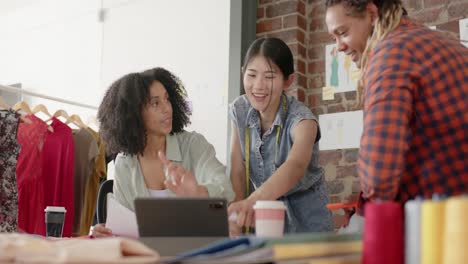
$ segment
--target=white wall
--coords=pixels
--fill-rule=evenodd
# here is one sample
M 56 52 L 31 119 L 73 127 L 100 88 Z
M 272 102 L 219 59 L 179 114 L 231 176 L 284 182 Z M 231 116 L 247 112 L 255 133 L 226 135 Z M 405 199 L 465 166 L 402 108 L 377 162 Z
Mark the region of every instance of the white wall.
M 227 126 L 227 107 L 230 1 L 226 0 L 105 0 L 101 1 L 93 0 L 0 0 L 0 34 L 3 38 L 0 42 L 0 84 L 22 83 L 25 90 L 96 106 L 100 103 L 103 94 L 112 81 L 127 73 L 158 66 L 165 67 L 179 76 L 186 86 L 193 108 L 192 125 L 187 129 L 201 132 L 215 146 L 218 158 L 224 162 L 226 158 Z M 97 111 L 31 97 L 23 98 L 32 106 L 43 102 L 51 113 L 60 108 L 64 109 L 70 114 L 79 114 L 84 121 Z M 103 22 L 98 19 L 101 6 L 105 9 L 105 18 Z
M 93 105 L 98 105 L 100 99 L 96 95 L 99 89 L 99 82 L 101 26 L 98 22 L 96 13 L 99 7 L 99 2 L 93 0 L 73 1 L 44 0 L 38 1 L 19 1 L 15 7 L 10 3 L 14 0 L 2 2 L 10 4 L 11 9 L 5 8 L 0 15 L 0 34 L 2 38 L 0 45 L 0 84 L 22 83 L 24 89 L 35 92 Z M 53 111 L 61 107 L 69 111 L 74 110 L 77 114 L 84 115 L 95 114 L 94 111 L 83 109 L 72 109 L 67 105 L 60 104 L 31 97 L 24 98 L 32 105 L 39 103 L 47 103 L 48 110 Z
M 215 145 L 219 160 L 225 161 L 226 157 L 228 66 L 229 44 L 229 1 L 209 0 L 198 1 L 184 0 L 140 0 L 128 2 L 122 5 L 108 6 L 104 27 L 103 64 L 103 86 L 107 87 L 112 81 L 124 74 L 133 71 L 138 71 L 157 66 L 165 67 L 180 77 L 187 89 L 193 108 L 192 124 L 188 130 L 195 130 L 205 135 L 210 142 Z

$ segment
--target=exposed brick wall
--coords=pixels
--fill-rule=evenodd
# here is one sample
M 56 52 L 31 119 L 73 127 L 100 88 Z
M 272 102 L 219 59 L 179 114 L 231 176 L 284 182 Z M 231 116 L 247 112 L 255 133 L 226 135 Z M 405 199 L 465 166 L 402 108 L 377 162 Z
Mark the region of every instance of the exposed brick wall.
M 306 50 L 308 26 L 306 22 L 306 3 L 302 0 L 289 0 L 285 1 L 265 0 L 258 0 L 257 17 L 257 37 L 267 36 L 280 38 L 286 42 L 290 47 L 294 55 L 296 72 L 295 83 L 292 88 L 288 93 L 295 96 L 301 101 L 306 102 L 307 82 L 308 82 L 307 71 L 307 50 Z
M 306 104 L 316 115 L 356 110 L 356 92 L 348 92 L 335 94 L 335 99 L 330 101 L 322 101 L 322 88 L 325 84 L 325 45 L 334 43 L 327 32 L 324 20 L 325 13 L 324 0 L 258 0 L 257 19 L 257 37 L 266 36 L 274 36 L 282 38 L 292 48 L 296 64 L 296 84 L 290 93 Z M 326 171 L 326 177 L 332 202 L 337 202 L 353 200 L 360 189 L 356 171 L 357 149 L 320 151 L 320 163 Z M 436 28 L 459 33 L 458 20 L 468 17 L 468 0 L 403 0 L 411 18 L 426 25 L 438 25 Z M 341 212 L 336 212 L 335 217 L 335 225 L 340 225 L 343 219 Z

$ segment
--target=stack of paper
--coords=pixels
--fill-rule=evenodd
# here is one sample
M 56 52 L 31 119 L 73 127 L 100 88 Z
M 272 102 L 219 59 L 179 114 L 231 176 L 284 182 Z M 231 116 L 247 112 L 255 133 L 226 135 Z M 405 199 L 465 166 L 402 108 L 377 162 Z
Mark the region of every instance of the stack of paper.
M 112 233 L 115 235 L 128 237 L 135 238 L 139 237 L 138 227 L 135 213 L 129 209 L 120 204 L 115 198 L 111 192 L 107 196 L 107 206 L 106 227 L 112 230 Z

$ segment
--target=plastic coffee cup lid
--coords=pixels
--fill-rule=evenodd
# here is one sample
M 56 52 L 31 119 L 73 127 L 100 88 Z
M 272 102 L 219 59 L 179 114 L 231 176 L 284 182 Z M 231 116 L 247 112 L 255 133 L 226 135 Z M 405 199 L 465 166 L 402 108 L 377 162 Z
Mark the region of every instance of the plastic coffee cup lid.
M 48 205 L 44 211 L 45 212 L 61 212 L 65 213 L 67 212 L 65 208 L 63 207 L 49 206 Z
M 256 202 L 253 208 L 256 209 L 277 209 L 286 210 L 286 207 L 282 201 L 272 201 L 262 200 Z

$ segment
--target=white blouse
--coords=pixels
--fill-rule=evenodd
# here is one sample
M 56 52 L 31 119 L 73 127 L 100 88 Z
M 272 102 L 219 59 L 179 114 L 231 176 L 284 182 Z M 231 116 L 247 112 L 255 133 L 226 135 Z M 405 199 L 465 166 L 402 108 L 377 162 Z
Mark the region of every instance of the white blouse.
M 148 189 L 149 193 L 150 193 L 150 197 L 157 198 L 163 198 L 176 196 L 168 189 L 158 190 Z

